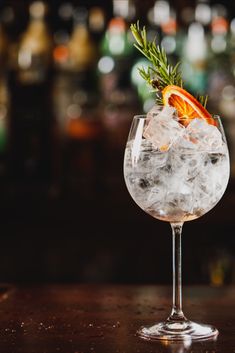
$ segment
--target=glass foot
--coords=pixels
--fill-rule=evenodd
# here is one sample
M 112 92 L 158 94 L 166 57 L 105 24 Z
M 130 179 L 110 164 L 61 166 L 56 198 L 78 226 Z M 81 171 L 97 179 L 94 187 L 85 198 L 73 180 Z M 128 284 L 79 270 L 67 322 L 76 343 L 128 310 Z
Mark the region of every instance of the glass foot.
M 199 324 L 191 321 L 175 322 L 171 322 L 168 321 L 156 324 L 150 327 L 143 327 L 138 330 L 137 333 L 141 338 L 148 340 L 185 341 L 186 340 L 204 340 L 214 338 L 219 334 L 218 330 L 214 327 L 209 325 Z

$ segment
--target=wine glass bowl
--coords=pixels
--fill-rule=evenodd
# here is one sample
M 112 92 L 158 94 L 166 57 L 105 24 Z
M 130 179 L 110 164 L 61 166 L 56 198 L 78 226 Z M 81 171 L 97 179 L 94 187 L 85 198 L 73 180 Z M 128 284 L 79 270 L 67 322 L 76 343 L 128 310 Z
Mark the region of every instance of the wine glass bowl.
M 139 207 L 152 216 L 157 219 L 170 222 L 172 228 L 173 240 L 173 302 L 171 314 L 166 321 L 155 324 L 149 327 L 142 327 L 138 332 L 139 336 L 145 339 L 178 341 L 207 339 L 217 336 L 218 330 L 212 326 L 192 322 L 185 317 L 182 310 L 181 260 L 181 236 L 183 223 L 198 218 L 213 208 L 221 198 L 227 186 L 230 171 L 228 150 L 224 131 L 219 117 L 215 116 L 216 127 L 211 127 L 197 119 L 192 130 L 184 128 L 182 134 L 176 138 L 172 138 L 171 142 L 158 149 L 151 139 L 146 138 L 146 129 L 149 124 L 149 119 L 144 115 L 139 115 L 134 117 L 126 146 L 124 160 L 124 176 L 128 191 Z M 155 112 L 161 112 L 162 107 L 157 107 Z M 200 123 L 204 127 L 201 131 Z M 200 127 L 198 131 L 195 126 Z M 184 135 L 186 130 L 188 135 Z
M 213 208 L 221 198 L 227 186 L 229 175 L 229 162 L 228 151 L 225 136 L 219 119 L 217 116 L 218 126 L 222 136 L 223 145 L 216 150 L 194 150 L 185 147 L 176 142 L 169 150 L 162 152 L 153 147 L 151 142 L 142 137 L 148 121 L 144 115 L 134 117 L 132 126 L 126 147 L 124 159 L 124 175 L 127 187 L 130 194 L 136 203 L 147 213 L 160 220 L 171 222 L 182 222 L 195 219 L 203 215 Z

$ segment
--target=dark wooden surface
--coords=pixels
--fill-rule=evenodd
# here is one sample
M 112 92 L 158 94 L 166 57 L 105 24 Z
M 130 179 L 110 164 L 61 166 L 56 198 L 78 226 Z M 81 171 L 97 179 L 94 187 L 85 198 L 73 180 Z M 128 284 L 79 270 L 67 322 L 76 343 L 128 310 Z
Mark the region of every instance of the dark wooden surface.
M 171 289 L 167 287 L 153 286 L 111 286 L 89 285 L 51 285 L 53 286 L 8 287 L 7 292 L 2 286 L 0 306 L 0 353 L 57 353 L 149 353 L 168 352 L 181 353 L 185 352 L 198 353 L 231 353 L 235 352 L 235 287 L 216 288 L 202 287 L 184 287 L 184 310 L 187 317 L 193 320 L 213 324 L 221 331 L 217 341 L 192 343 L 191 345 L 144 342 L 135 335 L 136 330 L 142 325 L 147 325 L 166 318 L 170 310 L 171 298 Z

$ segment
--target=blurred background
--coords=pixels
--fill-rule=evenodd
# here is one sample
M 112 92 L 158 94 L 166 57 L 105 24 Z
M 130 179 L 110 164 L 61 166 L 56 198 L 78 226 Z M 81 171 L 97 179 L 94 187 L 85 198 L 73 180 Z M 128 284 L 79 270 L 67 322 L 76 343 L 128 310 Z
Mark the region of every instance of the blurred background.
M 35 282 L 40 281 L 69 282 L 171 283 L 171 232 L 169 224 L 155 220 L 143 212 L 132 200 L 124 184 L 122 165 L 125 145 L 133 114 L 146 112 L 152 107 L 155 98 L 138 74 L 137 67 L 147 64 L 134 48 L 129 29 L 130 23 L 137 20 L 146 25 L 150 38 L 155 38 L 164 46 L 171 62 L 180 61 L 186 88 L 195 94 L 208 92 L 210 98 L 208 107 L 210 111 L 221 115 L 229 143 L 231 159 L 231 179 L 225 195 L 218 205 L 208 214 L 197 220 L 185 224 L 183 235 L 183 257 L 184 283 L 208 283 L 216 285 L 235 283 L 235 216 L 235 3 L 231 1 L 179 0 L 170 2 L 166 0 L 54 1 L 37 2 L 13 0 L 0 2 L 0 281 Z

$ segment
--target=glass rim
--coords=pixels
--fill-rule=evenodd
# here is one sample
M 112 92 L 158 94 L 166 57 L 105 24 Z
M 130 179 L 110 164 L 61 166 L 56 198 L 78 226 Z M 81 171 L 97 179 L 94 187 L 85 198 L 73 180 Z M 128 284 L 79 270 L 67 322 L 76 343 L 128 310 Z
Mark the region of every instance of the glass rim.
M 140 114 L 134 115 L 133 119 L 146 119 L 147 117 L 147 113 L 143 114 Z M 211 114 L 212 118 L 215 118 L 213 119 L 221 121 L 221 118 L 219 114 Z M 199 119 L 203 119 L 199 117 L 197 118 Z M 198 117 L 196 117 L 192 119 L 192 120 L 196 118 Z

